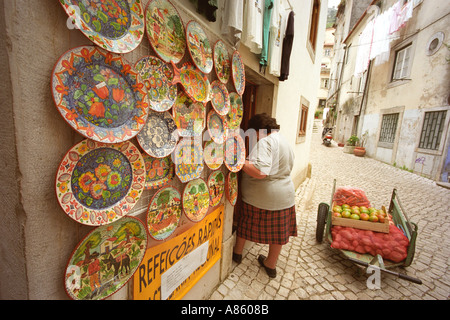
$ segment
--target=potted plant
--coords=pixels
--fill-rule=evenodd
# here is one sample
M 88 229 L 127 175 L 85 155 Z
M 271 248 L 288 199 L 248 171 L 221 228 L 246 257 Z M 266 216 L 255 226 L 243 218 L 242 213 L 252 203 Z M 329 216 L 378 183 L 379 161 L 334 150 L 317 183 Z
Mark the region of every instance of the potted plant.
M 361 139 L 358 139 L 357 146 L 356 145 L 353 151 L 353 153 L 357 156 L 361 156 L 361 157 L 365 155 L 366 151 L 364 146 L 367 138 L 368 132 L 367 130 L 362 136 Z
M 356 135 L 352 135 L 346 142 L 346 144 L 344 147 L 343 151 L 346 153 L 353 153 L 353 151 L 356 145 L 359 140 L 359 139 Z

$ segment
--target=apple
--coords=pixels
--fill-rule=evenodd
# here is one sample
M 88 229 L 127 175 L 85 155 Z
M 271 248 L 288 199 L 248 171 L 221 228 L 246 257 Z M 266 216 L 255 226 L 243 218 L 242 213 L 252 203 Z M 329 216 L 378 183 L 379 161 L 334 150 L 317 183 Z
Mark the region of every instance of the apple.
M 368 208 L 370 214 L 371 213 L 378 211 L 377 210 L 377 209 L 373 207 L 369 207 L 371 208 Z
M 370 216 L 366 213 L 361 213 L 360 216 L 361 220 L 368 221 Z
M 352 206 L 351 208 L 352 210 L 355 209 L 359 210 L 359 207 L 357 206 Z
M 342 217 L 342 216 L 340 212 L 333 212 L 333 216 L 336 217 Z
M 372 215 L 369 217 L 369 221 L 374 222 L 378 222 L 379 220 L 377 215 Z
M 360 215 L 356 214 L 352 214 L 350 217 L 351 219 L 360 220 Z
M 342 206 L 342 209 L 350 209 L 350 206 L 347 204 L 342 204 L 341 208 Z
M 341 214 L 343 218 L 350 218 L 351 216 L 351 212 L 348 210 L 344 210 Z
M 333 207 L 333 212 L 340 212 L 338 213 L 342 212 L 342 207 L 337 205 Z
M 359 207 L 358 209 L 356 208 L 352 208 L 351 211 L 352 214 L 358 214 L 359 215 L 360 214 Z
M 378 216 L 378 221 L 381 223 L 385 223 L 385 217 L 383 216 Z
M 369 214 L 370 213 L 368 209 L 367 208 L 363 206 L 364 207 L 360 207 L 359 210 L 362 214 L 363 213 Z

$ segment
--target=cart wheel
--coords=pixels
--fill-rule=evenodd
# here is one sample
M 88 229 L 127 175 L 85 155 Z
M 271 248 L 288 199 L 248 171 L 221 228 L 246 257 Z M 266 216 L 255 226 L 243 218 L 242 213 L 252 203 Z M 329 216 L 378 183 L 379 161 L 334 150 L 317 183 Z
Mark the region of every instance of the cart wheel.
M 329 209 L 329 205 L 325 203 L 320 203 L 318 209 L 317 219 L 316 232 L 316 241 L 320 243 L 323 241 L 323 238 L 326 221 L 327 216 Z

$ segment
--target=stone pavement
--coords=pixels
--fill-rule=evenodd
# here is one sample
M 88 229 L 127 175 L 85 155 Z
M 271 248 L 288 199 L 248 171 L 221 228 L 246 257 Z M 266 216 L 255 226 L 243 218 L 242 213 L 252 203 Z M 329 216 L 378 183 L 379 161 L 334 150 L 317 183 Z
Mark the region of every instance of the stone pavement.
M 244 257 L 240 264 L 233 263 L 231 273 L 210 296 L 210 300 L 272 300 L 276 299 L 289 300 L 307 299 L 318 300 L 364 300 L 368 299 L 385 300 L 449 300 L 450 294 L 450 214 L 449 210 L 450 190 L 436 185 L 433 181 L 367 157 L 359 157 L 345 153 L 335 143 L 330 147 L 322 146 L 319 133 L 314 133 L 311 149 L 310 161 L 312 165 L 312 176 L 297 189 L 297 213 L 298 237 L 291 238 L 290 242 L 283 247 L 277 266 L 277 278 L 270 279 L 256 261 L 259 254 L 267 255 L 268 245 L 255 244 L 243 253 Z M 320 244 L 316 242 L 315 235 L 317 208 L 320 202 L 330 203 L 333 179 L 337 179 L 337 186 L 351 186 L 363 189 L 374 207 L 388 206 L 393 188 L 397 189 L 400 200 L 410 220 L 418 224 L 418 233 L 415 256 L 411 266 L 404 268 L 396 268 L 391 270 L 407 274 L 422 280 L 422 285 L 409 282 L 388 274 L 381 273 L 380 289 L 368 289 L 367 282 L 368 276 L 362 269 L 343 257 L 339 251 L 331 248 L 325 240 Z

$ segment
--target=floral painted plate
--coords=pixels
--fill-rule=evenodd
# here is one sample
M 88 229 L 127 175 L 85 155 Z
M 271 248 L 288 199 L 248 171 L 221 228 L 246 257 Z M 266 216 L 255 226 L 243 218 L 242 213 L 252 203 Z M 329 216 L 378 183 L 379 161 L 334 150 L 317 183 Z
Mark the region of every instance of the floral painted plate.
M 216 80 L 211 83 L 211 103 L 216 112 L 220 115 L 223 116 L 227 115 L 230 109 L 230 99 L 228 91 L 225 85 L 219 81 Z
M 60 163 L 56 177 L 56 193 L 59 203 L 64 211 L 69 217 L 82 224 L 94 226 L 109 224 L 125 216 L 139 200 L 145 184 L 145 172 L 143 158 L 137 147 L 128 141 L 120 144 L 105 144 L 86 139 L 71 148 Z
M 212 207 L 216 206 L 220 203 L 222 199 L 224 194 L 225 184 L 225 177 L 222 171 L 218 170 L 216 170 L 211 173 L 208 179 L 208 185 L 210 197 L 210 204 Z
M 206 108 L 204 104 L 194 101 L 186 95 L 186 93 L 182 91 L 179 91 L 175 103 L 172 109 L 172 114 L 175 122 L 178 128 L 178 132 L 180 136 L 185 137 L 197 136 L 201 135 L 206 126 Z
M 194 138 L 182 138 L 178 144 L 174 152 L 175 173 L 183 184 L 194 179 L 199 178 L 203 170 L 203 152 L 201 144 L 201 140 Z
M 175 188 L 171 186 L 168 186 L 161 189 L 153 196 L 148 208 L 147 217 L 147 225 L 150 236 L 156 240 L 163 240 L 170 236 L 174 232 L 178 225 L 182 213 L 181 196 L 179 191 Z
M 140 75 L 148 92 L 149 98 L 150 108 L 155 111 L 162 112 L 169 110 L 174 103 L 177 95 L 177 86 L 171 84 L 173 79 L 173 73 L 169 65 L 164 62 L 159 58 L 151 56 L 147 56 L 142 58 L 135 64 L 135 68 Z
M 206 103 L 208 101 L 210 93 L 210 84 L 208 80 L 198 69 L 193 66 L 189 64 L 185 64 L 182 68 L 178 68 L 172 63 L 174 74 L 173 84 L 180 83 L 183 87 L 187 95 L 192 99 L 198 102 Z
M 233 92 L 229 94 L 230 98 L 230 110 L 227 115 L 227 121 L 228 127 L 230 130 L 234 130 L 239 128 L 242 121 L 243 115 L 243 102 L 241 96 L 234 92 Z
M 233 83 L 235 87 L 237 93 L 242 96 L 244 92 L 245 88 L 245 68 L 241 57 L 239 52 L 238 51 L 234 51 L 231 62 L 232 76 Z
M 231 69 L 231 64 L 228 52 L 225 44 L 222 40 L 218 40 L 215 44 L 213 48 L 213 56 L 214 66 L 215 72 L 219 80 L 220 81 L 225 84 L 227 83 L 230 77 Z
M 83 46 L 71 50 L 62 55 L 54 68 L 52 78 L 52 87 L 53 97 L 58 110 L 71 127 L 87 138 L 100 142 L 111 143 L 118 143 L 131 139 L 141 131 L 148 116 L 147 92 L 138 73 L 118 55 L 110 53 L 94 46 Z
M 224 158 L 223 144 L 218 144 L 212 140 L 205 142 L 203 154 L 204 154 L 204 161 L 208 167 L 212 170 L 216 170 L 219 169 L 223 162 Z
M 173 179 L 174 173 L 174 166 L 170 156 L 163 158 L 156 158 L 152 157 L 147 154 L 143 154 L 146 172 L 146 176 L 145 189 L 152 189 L 157 188 L 163 186 L 168 183 Z
M 181 61 L 184 56 L 186 49 L 186 42 L 184 25 L 182 20 L 177 11 L 170 1 L 166 0 L 151 0 L 147 5 L 145 12 L 146 31 L 150 44 L 156 53 L 163 61 L 168 62 L 173 61 L 175 64 Z
M 224 161 L 226 166 L 230 171 L 235 172 L 240 171 L 245 163 L 245 144 L 243 138 L 238 134 L 230 134 L 227 138 L 225 144 L 225 156 Z
M 210 200 L 209 189 L 206 183 L 202 178 L 198 178 L 187 183 L 184 190 L 183 195 L 182 203 L 184 212 L 188 219 L 194 222 L 198 222 L 202 220 L 206 215 L 208 211 L 209 207 Z
M 226 138 L 227 134 L 227 126 L 226 119 L 223 117 L 217 114 L 215 111 L 211 110 L 208 114 L 207 121 L 207 126 L 209 134 L 213 141 L 219 144 L 223 144 Z
M 108 51 L 115 53 L 127 53 L 137 48 L 143 39 L 145 24 L 143 17 L 143 8 L 140 0 L 61 0 L 59 1 L 68 15 L 75 23 L 74 27 L 78 29 L 93 42 L 100 47 Z
M 238 195 L 238 180 L 237 173 L 235 172 L 229 172 L 226 178 L 225 189 L 226 198 L 229 200 L 230 204 L 234 206 L 236 204 Z
M 112 295 L 125 285 L 132 277 L 137 270 L 144 257 L 147 246 L 147 232 L 145 226 L 139 219 L 132 217 L 124 217 L 124 218 L 109 225 L 96 228 L 89 233 L 76 247 L 68 261 L 64 275 L 65 291 L 70 298 L 76 300 L 102 300 Z
M 188 23 L 186 27 L 186 37 L 187 47 L 193 61 L 197 68 L 201 71 L 206 74 L 210 73 L 213 67 L 212 48 L 205 32 L 199 23 L 191 19 Z
M 175 149 L 177 142 L 177 128 L 174 119 L 168 111 L 160 113 L 150 110 L 147 122 L 141 132 L 137 136 L 137 141 L 144 151 L 151 156 L 157 158 L 163 158 L 169 155 Z

